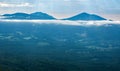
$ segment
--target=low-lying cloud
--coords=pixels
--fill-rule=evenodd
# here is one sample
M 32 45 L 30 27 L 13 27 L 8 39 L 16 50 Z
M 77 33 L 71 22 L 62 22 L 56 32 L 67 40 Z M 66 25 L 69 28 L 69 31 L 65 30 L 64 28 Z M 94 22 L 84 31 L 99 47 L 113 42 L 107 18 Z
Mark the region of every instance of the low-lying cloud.
M 98 26 L 112 24 L 120 24 L 120 21 L 106 21 L 108 20 L 104 21 L 80 21 L 82 20 L 77 21 L 63 20 L 7 20 L 1 19 L 0 22 L 21 22 L 25 23 L 23 22 L 28 23 L 41 24 L 50 24 L 63 25 L 69 25 L 82 26 L 92 26 L 90 25 Z

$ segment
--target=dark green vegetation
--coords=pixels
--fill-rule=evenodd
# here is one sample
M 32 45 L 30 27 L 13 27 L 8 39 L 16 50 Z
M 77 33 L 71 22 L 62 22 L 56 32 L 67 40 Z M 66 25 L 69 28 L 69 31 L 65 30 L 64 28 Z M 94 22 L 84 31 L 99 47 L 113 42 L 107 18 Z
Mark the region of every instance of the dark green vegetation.
M 25 23 L 1 22 L 0 25 L 0 71 L 120 71 L 120 25 L 113 25 L 93 26 L 73 26 L 61 25 L 43 24 Z

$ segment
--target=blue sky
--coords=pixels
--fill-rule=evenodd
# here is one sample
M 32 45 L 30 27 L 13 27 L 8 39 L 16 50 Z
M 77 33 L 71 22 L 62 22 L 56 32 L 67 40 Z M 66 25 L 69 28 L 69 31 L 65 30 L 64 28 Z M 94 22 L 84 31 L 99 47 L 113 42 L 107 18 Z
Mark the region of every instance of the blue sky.
M 0 14 L 8 13 L 23 12 L 30 13 L 38 11 L 44 12 L 49 14 L 57 18 L 63 18 L 70 17 L 77 14 L 82 12 L 86 12 L 90 13 L 97 14 L 106 18 L 116 20 L 120 20 L 120 0 L 0 0 Z

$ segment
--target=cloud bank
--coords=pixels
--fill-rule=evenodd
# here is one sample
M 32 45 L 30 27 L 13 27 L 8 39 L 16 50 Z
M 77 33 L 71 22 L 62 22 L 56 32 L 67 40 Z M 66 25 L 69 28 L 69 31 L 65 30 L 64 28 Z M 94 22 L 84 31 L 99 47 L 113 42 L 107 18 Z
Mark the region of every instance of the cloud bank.
M 27 23 L 41 24 L 49 24 L 62 25 L 68 25 L 81 26 L 94 26 L 92 25 L 97 26 L 106 25 L 106 26 L 110 24 L 119 24 L 120 26 L 120 21 L 80 21 L 82 20 L 77 21 L 63 20 L 5 20 L 1 19 L 0 22 L 14 22 Z
M 10 3 L 4 2 L 0 2 L 0 7 L 32 7 L 33 5 L 29 3 Z

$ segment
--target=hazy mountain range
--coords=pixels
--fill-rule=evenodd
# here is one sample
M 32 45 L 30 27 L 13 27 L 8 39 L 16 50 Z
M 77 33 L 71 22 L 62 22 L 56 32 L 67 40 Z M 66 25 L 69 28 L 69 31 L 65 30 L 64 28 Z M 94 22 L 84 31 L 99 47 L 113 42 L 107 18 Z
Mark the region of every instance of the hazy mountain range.
M 40 19 L 45 20 L 47 19 L 52 20 L 57 19 L 52 16 L 45 13 L 40 12 L 36 12 L 34 13 L 29 14 L 25 13 L 19 13 L 7 14 L 1 15 L 5 18 L 2 19 L 37 19 L 42 20 Z M 63 19 L 61 20 L 108 20 L 100 16 L 93 14 L 91 14 L 83 12 L 84 13 L 81 13 L 71 17 Z
M 4 19 L 55 19 L 55 18 L 45 13 L 40 12 L 37 12 L 29 14 L 25 13 L 19 13 L 9 14 L 5 14 L 1 16 L 4 16 Z

